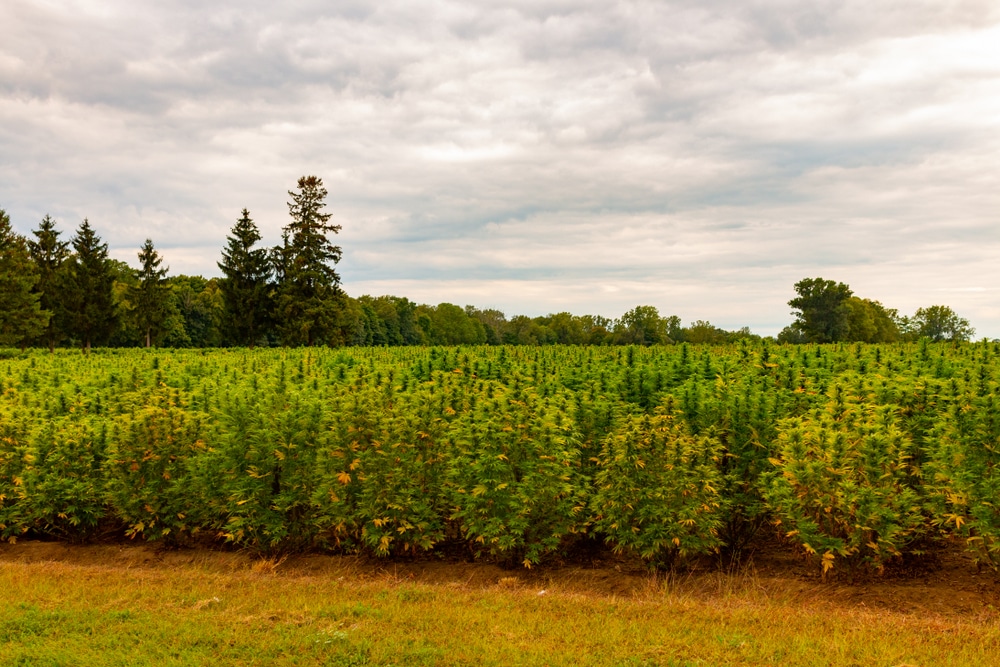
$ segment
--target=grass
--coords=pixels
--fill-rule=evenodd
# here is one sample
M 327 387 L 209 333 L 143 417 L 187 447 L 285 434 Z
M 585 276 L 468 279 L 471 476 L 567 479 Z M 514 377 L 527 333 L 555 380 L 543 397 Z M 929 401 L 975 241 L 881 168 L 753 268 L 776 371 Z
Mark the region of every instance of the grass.
M 431 583 L 361 569 L 353 559 L 326 559 L 322 568 L 289 567 L 275 560 L 254 562 L 227 554 L 201 552 L 168 562 L 80 562 L 18 560 L 19 545 L 0 552 L 0 664 L 8 666 L 106 665 L 113 666 L 264 665 L 295 666 L 408 665 L 805 665 L 996 665 L 1000 656 L 1000 623 L 991 612 L 926 616 L 832 604 L 829 599 L 765 594 L 749 580 L 721 577 L 713 595 L 687 592 L 684 582 L 669 584 L 649 576 L 637 590 L 625 596 L 588 593 L 563 581 L 500 576 L 487 583 L 440 577 Z

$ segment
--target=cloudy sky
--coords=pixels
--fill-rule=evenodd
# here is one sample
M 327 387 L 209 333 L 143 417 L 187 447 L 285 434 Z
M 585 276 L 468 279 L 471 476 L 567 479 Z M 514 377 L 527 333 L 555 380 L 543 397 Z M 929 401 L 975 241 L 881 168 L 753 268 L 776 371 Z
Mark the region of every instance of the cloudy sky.
M 599 0 L 380 1 L 4 0 L 0 5 L 0 205 L 24 234 L 49 212 L 68 236 L 86 216 L 116 256 L 133 264 L 141 242 L 150 236 L 174 273 L 219 275 L 215 264 L 230 229 L 246 206 L 271 246 L 287 221 L 287 192 L 303 174 L 320 175 L 329 191 L 328 209 L 342 226 L 340 272 L 348 294 L 395 294 L 425 303 L 452 302 L 532 315 L 566 310 L 614 317 L 637 304 L 655 305 L 662 313 L 773 335 L 791 320 L 787 304 L 797 279 L 819 276 L 848 283 L 856 293 L 911 314 L 917 307 L 944 303 L 972 321 L 978 336 L 1000 337 L 1000 4 L 993 0 L 690 0 L 655 2 Z

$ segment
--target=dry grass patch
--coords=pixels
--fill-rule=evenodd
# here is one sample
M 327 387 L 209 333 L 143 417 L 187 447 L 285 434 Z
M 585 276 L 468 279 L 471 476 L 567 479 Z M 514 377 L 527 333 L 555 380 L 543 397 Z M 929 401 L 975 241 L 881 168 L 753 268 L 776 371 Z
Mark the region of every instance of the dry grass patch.
M 195 551 L 156 552 L 146 547 L 70 547 L 23 544 L 0 547 L 0 662 L 5 665 L 691 665 L 996 665 L 1000 654 L 1000 623 L 989 605 L 963 613 L 914 613 L 846 601 L 837 588 L 789 577 L 782 586 L 773 576 L 751 572 L 668 578 L 604 569 L 513 572 L 483 565 L 424 563 L 373 565 L 356 559 L 312 556 L 284 561 L 256 561 L 234 554 Z M 619 594 L 608 578 L 618 578 Z

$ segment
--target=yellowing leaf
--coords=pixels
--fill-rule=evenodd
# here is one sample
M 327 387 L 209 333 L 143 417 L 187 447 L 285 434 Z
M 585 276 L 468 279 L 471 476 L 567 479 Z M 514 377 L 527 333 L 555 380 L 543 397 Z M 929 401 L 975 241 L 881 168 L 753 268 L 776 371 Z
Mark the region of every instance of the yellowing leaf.
M 834 559 L 835 557 L 833 553 L 828 552 L 823 555 L 822 560 L 822 572 L 824 575 L 829 571 L 833 569 L 834 565 Z

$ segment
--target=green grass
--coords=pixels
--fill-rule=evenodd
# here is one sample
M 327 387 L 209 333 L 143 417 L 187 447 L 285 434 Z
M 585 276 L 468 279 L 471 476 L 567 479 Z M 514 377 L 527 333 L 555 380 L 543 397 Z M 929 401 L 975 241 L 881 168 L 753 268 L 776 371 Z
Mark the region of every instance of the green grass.
M 723 587 L 714 595 L 695 595 L 651 577 L 638 592 L 624 597 L 582 592 L 581 588 L 553 582 L 540 594 L 539 586 L 516 576 L 488 584 L 453 581 L 419 582 L 361 572 L 348 560 L 333 559 L 319 572 L 250 562 L 224 554 L 200 554 L 186 563 L 120 563 L 18 562 L 16 545 L 0 553 L 0 664 L 7 666 L 118 665 L 124 666 L 251 665 L 845 665 L 995 665 L 1000 654 L 1000 624 L 993 614 L 925 616 L 836 605 L 828 600 L 761 594 L 753 585 Z

